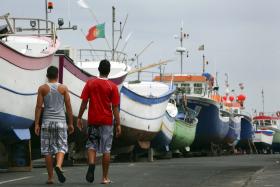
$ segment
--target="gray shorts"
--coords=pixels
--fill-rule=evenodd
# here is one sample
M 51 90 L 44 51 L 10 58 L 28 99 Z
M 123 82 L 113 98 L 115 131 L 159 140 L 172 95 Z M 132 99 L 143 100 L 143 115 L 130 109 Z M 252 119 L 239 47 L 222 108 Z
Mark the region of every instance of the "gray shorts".
M 110 153 L 112 145 L 113 137 L 113 125 L 107 125 L 97 126 L 91 125 L 93 126 L 88 126 L 88 138 L 86 144 L 86 148 L 88 149 L 92 149 L 98 152 L 99 153 Z
M 65 153 L 68 151 L 67 134 L 67 126 L 66 122 L 57 122 L 49 121 L 45 121 L 42 123 L 41 132 L 41 154 L 44 155 L 51 155 L 55 154 L 59 152 Z

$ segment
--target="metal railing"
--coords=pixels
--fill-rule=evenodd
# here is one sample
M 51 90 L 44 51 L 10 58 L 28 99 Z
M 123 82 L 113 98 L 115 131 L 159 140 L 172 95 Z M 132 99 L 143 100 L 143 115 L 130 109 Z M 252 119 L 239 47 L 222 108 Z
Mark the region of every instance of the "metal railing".
M 0 38 L 3 38 L 7 36 L 44 36 L 51 37 L 54 42 L 56 41 L 56 28 L 55 24 L 51 21 L 47 21 L 43 19 L 31 18 L 9 17 L 9 13 L 6 14 L 0 17 L 0 23 L 1 25 L 3 21 L 4 23 L 4 27 L 6 23 L 7 31 L 7 32 L 0 33 Z
M 107 59 L 110 60 L 113 58 L 112 53 L 113 55 L 112 50 L 108 50 L 90 49 L 78 49 L 77 60 L 82 61 L 80 62 L 89 61 L 99 61 L 103 59 Z M 128 58 L 127 54 L 123 52 L 118 51 L 114 51 L 114 61 L 122 62 L 123 63 L 127 64 Z

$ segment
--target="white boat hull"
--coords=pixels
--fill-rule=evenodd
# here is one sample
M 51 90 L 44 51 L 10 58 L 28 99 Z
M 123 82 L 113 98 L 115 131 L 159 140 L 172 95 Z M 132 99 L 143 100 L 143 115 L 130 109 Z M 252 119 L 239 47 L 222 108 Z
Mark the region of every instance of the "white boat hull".
M 0 130 L 5 128 L 6 130 L 13 129 L 25 129 L 30 127 L 34 121 L 34 113 L 36 102 L 38 87 L 46 82 L 46 72 L 48 67 L 51 63 L 53 56 L 53 54 L 58 47 L 58 43 L 52 47 L 50 44 L 49 54 L 42 54 L 41 51 L 32 50 L 34 48 L 39 48 L 40 44 L 46 46 L 49 40 L 42 38 L 44 42 L 37 44 L 36 42 L 29 44 L 29 48 L 32 52 L 32 55 L 21 53 L 20 46 L 16 44 L 18 38 L 14 37 L 12 42 L 6 44 L 0 42 L 0 70 L 1 68 L 0 79 Z M 41 38 L 37 38 L 36 40 L 32 37 L 34 41 L 40 41 Z M 21 43 L 26 40 L 19 40 L 20 45 Z M 27 41 L 29 37 L 25 37 Z M 12 48 L 13 46 L 18 48 Z
M 140 89 L 142 92 L 140 96 L 139 94 L 137 99 L 133 98 L 128 94 L 121 91 L 121 99 L 120 112 L 121 124 L 125 130 L 127 128 L 127 132 L 123 134 L 123 139 L 128 143 L 132 144 L 136 142 L 143 141 L 151 141 L 157 133 L 161 130 L 161 126 L 168 102 L 171 94 L 166 97 L 165 100 L 157 103 L 143 103 L 141 100 L 142 95 L 148 92 L 149 88 L 156 89 L 151 87 L 157 86 L 158 83 L 151 83 L 151 85 L 143 85 L 144 88 L 142 89 L 137 88 L 137 84 L 133 85 L 129 85 L 130 90 L 136 91 L 134 93 L 139 93 Z M 166 94 L 169 91 L 169 87 L 166 85 L 164 85 Z M 125 84 L 126 90 L 129 84 Z M 152 92 L 151 90 L 147 93 L 149 94 Z M 152 99 L 156 100 L 156 96 Z M 162 94 L 165 94 L 163 91 Z
M 254 136 L 255 136 L 253 140 L 255 144 L 256 143 L 263 143 L 265 144 L 272 145 L 273 139 L 273 131 L 269 132 L 269 130 L 263 130 L 259 131 L 256 131 Z M 267 133 L 268 132 L 270 133 Z

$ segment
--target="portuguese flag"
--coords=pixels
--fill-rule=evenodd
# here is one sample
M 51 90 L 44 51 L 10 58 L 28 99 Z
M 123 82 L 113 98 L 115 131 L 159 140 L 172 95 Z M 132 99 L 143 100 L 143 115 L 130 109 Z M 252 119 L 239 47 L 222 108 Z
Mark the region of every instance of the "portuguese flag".
M 90 41 L 95 40 L 97 38 L 105 38 L 105 23 L 101 23 L 103 24 L 99 24 L 94 26 L 90 28 L 86 37 L 87 40 Z

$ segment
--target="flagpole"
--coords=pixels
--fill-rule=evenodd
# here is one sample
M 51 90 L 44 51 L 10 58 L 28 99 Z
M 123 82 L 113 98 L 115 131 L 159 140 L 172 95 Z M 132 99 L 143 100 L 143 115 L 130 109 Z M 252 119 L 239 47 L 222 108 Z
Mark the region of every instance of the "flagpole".
M 90 47 L 91 48 L 90 53 L 93 59 L 94 59 L 94 56 L 92 52 L 93 52 L 96 54 L 94 55 L 98 57 L 98 54 L 95 53 L 97 52 L 95 52 L 93 47 L 91 43 L 87 40 L 86 40 Z M 84 36 L 85 38 L 86 36 L 86 35 L 82 29 L 81 30 L 81 31 Z
M 88 8 L 93 17 L 97 24 L 99 24 L 99 22 L 92 9 L 90 8 Z M 106 37 L 106 34 L 105 36 L 105 40 L 108 48 L 110 49 L 111 48 L 108 40 Z
M 94 12 L 87 4 L 87 2 L 86 4 L 83 0 L 79 0 L 78 2 L 77 0 L 78 5 L 83 8 L 86 9 L 88 9 L 92 16 L 94 20 L 94 22 L 95 20 L 98 25 L 99 23 L 99 22 Z M 107 38 L 106 37 L 105 35 L 105 40 L 108 48 L 111 49 L 110 45 Z

